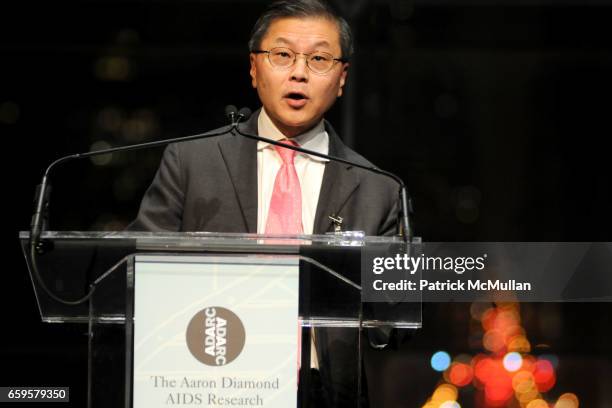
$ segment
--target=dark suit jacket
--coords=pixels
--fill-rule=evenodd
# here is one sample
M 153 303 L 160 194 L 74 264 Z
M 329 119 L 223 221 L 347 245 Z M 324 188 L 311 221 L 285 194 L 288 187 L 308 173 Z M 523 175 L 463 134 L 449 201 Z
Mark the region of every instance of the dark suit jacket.
M 136 220 L 127 228 L 131 230 L 160 231 L 200 231 L 223 232 L 257 232 L 258 197 L 257 174 L 257 142 L 238 135 L 225 134 L 217 137 L 169 145 L 154 180 L 144 196 Z M 392 235 L 396 233 L 399 187 L 394 181 L 386 177 L 352 166 L 331 161 L 326 163 L 314 224 L 314 234 L 322 234 L 333 229 L 330 214 L 343 217 L 342 229 L 346 231 L 363 231 L 368 235 Z M 316 406 L 352 407 L 356 405 L 357 351 L 356 331 L 349 329 L 331 329 L 318 331 L 321 344 L 317 347 L 320 356 L 327 352 L 335 357 L 329 367 L 321 367 L 322 379 L 335 384 L 329 391 L 314 391 L 313 396 L 322 395 Z M 329 154 L 370 166 L 374 165 L 343 144 L 330 124 L 325 121 L 325 128 L 329 135 Z M 246 133 L 258 134 L 257 120 L 259 112 L 255 112 L 240 128 Z M 366 353 L 366 360 L 377 358 Z
M 238 135 L 225 134 L 217 137 L 169 145 L 164 154 L 161 164 L 153 182 L 144 196 L 136 220 L 127 228 L 131 230 L 167 231 L 257 232 L 258 194 L 257 177 L 257 142 Z M 398 186 L 392 179 L 351 166 L 331 161 L 326 163 L 314 224 L 314 234 L 320 234 L 333 230 L 329 215 L 338 215 L 344 219 L 342 230 L 364 231 L 367 235 L 393 235 L 396 231 Z M 329 154 L 363 164 L 373 166 L 368 161 L 343 144 L 330 124 L 325 121 L 325 128 L 329 135 Z M 240 127 L 246 133 L 257 134 L 257 111 Z

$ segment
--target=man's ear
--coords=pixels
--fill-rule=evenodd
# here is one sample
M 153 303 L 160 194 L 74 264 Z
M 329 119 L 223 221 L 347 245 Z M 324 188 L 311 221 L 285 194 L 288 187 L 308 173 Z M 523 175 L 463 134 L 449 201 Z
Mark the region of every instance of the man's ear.
M 349 63 L 343 63 L 341 75 L 339 81 L 339 87 L 337 97 L 341 97 L 343 92 L 343 88 L 346 82 L 346 80 L 348 73 Z
M 253 88 L 257 88 L 257 83 L 256 76 L 257 72 L 256 63 L 256 55 L 252 53 L 250 53 L 250 75 L 252 79 L 252 86 Z

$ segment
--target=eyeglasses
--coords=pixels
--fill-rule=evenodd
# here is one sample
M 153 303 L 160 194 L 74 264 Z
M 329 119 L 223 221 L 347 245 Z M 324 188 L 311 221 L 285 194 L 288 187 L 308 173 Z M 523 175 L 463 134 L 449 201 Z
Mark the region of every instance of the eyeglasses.
M 313 72 L 317 74 L 324 74 L 330 71 L 337 62 L 348 62 L 348 59 L 338 58 L 334 58 L 332 54 L 320 51 L 316 51 L 312 53 L 297 53 L 288 48 L 282 47 L 276 47 L 269 50 L 253 50 L 252 53 L 257 54 L 267 54 L 269 62 L 273 67 L 285 69 L 294 65 L 298 54 L 304 55 L 307 67 Z

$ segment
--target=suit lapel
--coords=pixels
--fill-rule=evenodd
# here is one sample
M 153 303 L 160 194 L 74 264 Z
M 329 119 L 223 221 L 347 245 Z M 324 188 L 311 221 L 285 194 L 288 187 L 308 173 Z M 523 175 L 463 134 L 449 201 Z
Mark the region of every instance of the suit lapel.
M 322 234 L 329 231 L 332 222 L 328 216 L 339 214 L 342 209 L 351 195 L 359 185 L 360 181 L 352 166 L 332 161 L 328 161 L 326 165 L 324 172 L 315 219 L 313 234 Z M 329 137 L 329 155 L 336 156 L 342 158 L 346 158 L 345 148 L 340 140 L 331 126 L 326 122 L 326 127 Z M 351 220 L 348 220 L 350 226 Z
M 242 214 L 246 232 L 257 233 L 258 195 L 257 164 L 257 142 L 237 135 L 233 137 L 224 138 L 219 141 L 219 147 L 235 192 Z M 313 233 L 318 234 L 324 233 L 330 230 L 331 222 L 329 215 L 338 215 L 351 195 L 359 185 L 360 181 L 352 166 L 332 161 L 326 163 L 314 223 Z M 347 158 L 345 147 L 331 126 L 326 121 L 326 130 L 329 136 L 329 154 L 342 158 Z M 256 111 L 244 125 L 242 130 L 246 133 L 258 134 L 257 119 L 260 111 Z
M 253 233 L 257 233 L 257 202 L 258 192 L 257 169 L 257 142 L 239 135 L 225 138 L 219 141 L 219 148 L 229 174 L 243 217 L 246 232 Z M 255 112 L 241 130 L 247 133 L 257 134 L 257 118 L 259 112 Z

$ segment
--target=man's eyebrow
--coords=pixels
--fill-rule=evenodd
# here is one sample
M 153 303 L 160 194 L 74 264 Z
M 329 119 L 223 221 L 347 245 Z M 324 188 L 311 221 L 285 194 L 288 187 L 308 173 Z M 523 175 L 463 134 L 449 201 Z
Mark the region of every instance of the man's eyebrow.
M 289 40 L 282 37 L 279 37 L 273 40 L 274 43 L 281 43 L 285 45 L 290 46 L 294 44 Z M 313 48 L 316 48 L 321 46 L 330 47 L 330 43 L 324 39 L 313 44 Z
M 291 45 L 292 43 L 288 40 L 282 37 L 281 37 L 274 39 L 274 42 L 278 43 L 282 43 L 287 45 Z
M 317 42 L 314 45 L 315 48 L 321 46 L 323 46 L 330 47 L 330 43 L 324 40 Z

